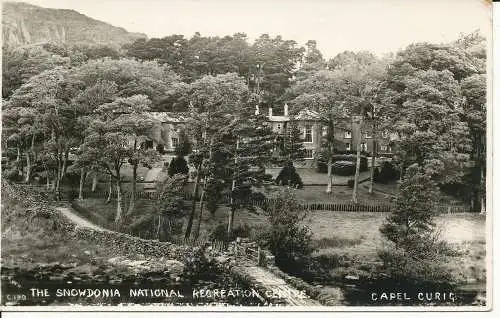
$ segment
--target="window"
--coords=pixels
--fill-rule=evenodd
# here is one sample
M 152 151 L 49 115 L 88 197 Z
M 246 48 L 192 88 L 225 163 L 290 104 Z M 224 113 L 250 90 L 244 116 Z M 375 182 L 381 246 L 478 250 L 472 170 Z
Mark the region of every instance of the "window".
M 349 151 L 351 150 L 351 144 L 350 143 L 346 143 L 345 146 L 346 150 Z
M 367 143 L 363 142 L 362 144 L 361 142 L 361 151 L 367 151 Z
M 370 133 L 368 132 L 365 133 L 365 138 L 367 139 L 371 139 L 372 137 Z
M 382 132 L 382 137 L 384 138 L 388 138 L 388 135 L 389 137 L 388 130 L 387 132 L 386 130 Z
M 310 125 L 306 125 L 304 129 L 304 142 L 308 143 L 312 143 L 313 142 L 312 131 L 312 126 Z
M 323 126 L 322 129 L 322 136 L 326 136 L 328 132 L 328 128 L 327 126 Z
M 344 138 L 346 139 L 350 139 L 352 138 L 351 133 L 350 131 L 345 131 L 344 134 Z
M 277 129 L 280 130 L 281 130 L 281 125 L 279 122 L 277 125 Z
M 383 152 L 387 151 L 387 146 L 385 145 L 380 145 L 380 151 L 384 151 Z
M 314 157 L 313 149 L 305 149 L 305 154 L 304 158 L 307 159 L 313 159 Z
M 171 143 L 173 148 L 177 147 L 177 146 L 179 142 L 178 138 L 172 137 L 171 139 L 172 143 Z

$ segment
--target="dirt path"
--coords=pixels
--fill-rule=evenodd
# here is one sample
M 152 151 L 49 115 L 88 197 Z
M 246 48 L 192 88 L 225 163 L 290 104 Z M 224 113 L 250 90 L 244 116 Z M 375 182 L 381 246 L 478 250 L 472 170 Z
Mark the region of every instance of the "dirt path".
M 240 269 L 247 274 L 266 287 L 267 291 L 274 296 L 284 300 L 288 305 L 297 306 L 321 306 L 320 303 L 308 297 L 301 297 L 301 291 L 287 284 L 283 279 L 278 277 L 264 268 L 256 266 L 241 266 Z
M 56 209 L 60 212 L 71 221 L 77 225 L 77 226 L 89 228 L 94 230 L 103 231 L 107 231 L 107 230 L 100 227 L 81 217 L 75 214 L 70 208 L 64 207 L 57 207 Z

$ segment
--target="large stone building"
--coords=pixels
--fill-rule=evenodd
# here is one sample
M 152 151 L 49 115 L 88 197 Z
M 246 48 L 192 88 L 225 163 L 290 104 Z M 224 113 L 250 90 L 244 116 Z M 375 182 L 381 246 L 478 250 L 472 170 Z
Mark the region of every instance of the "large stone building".
M 281 134 L 285 132 L 291 121 L 293 121 L 301 131 L 305 150 L 305 160 L 303 165 L 308 166 L 316 157 L 316 153 L 320 150 L 323 137 L 327 134 L 328 127 L 322 119 L 320 114 L 312 110 L 306 109 L 301 111 L 296 115 L 292 117 L 289 113 L 288 107 L 285 103 L 282 114 L 274 116 L 272 107 L 268 109 L 268 118 L 274 132 Z M 340 116 L 336 120 L 334 130 L 334 134 L 336 142 L 335 147 L 337 151 L 355 151 L 357 143 L 356 125 L 350 116 Z M 377 155 L 390 156 L 392 151 L 391 144 L 395 137 L 388 133 L 382 133 L 382 135 L 375 144 Z M 371 154 L 374 145 L 372 130 L 370 127 L 371 123 L 367 122 L 362 129 L 361 134 L 361 151 Z
M 283 108 L 278 110 L 280 114 L 273 114 L 273 108 L 268 109 L 268 119 L 273 131 L 278 134 L 283 134 L 289 126 L 292 121 L 297 125 L 302 134 L 305 151 L 305 160 L 300 164 L 305 167 L 310 166 L 315 162 L 316 154 L 320 150 L 323 136 L 327 134 L 327 127 L 325 122 L 321 118 L 320 114 L 312 110 L 302 110 L 293 116 L 289 114 L 288 105 L 285 104 Z M 163 153 L 172 153 L 179 140 L 179 132 L 186 124 L 188 119 L 187 115 L 182 113 L 160 112 L 151 112 L 150 116 L 161 123 L 161 129 L 155 130 L 151 139 L 143 145 L 147 148 L 154 148 Z M 335 148 L 339 151 L 354 151 L 357 143 L 356 136 L 356 125 L 349 116 L 345 116 L 337 119 L 334 133 L 336 141 Z M 361 133 L 361 148 L 363 152 L 371 153 L 374 143 L 370 123 L 366 122 Z M 391 152 L 391 142 L 395 138 L 387 133 L 380 137 L 375 144 L 377 148 L 376 153 L 380 156 L 390 156 Z

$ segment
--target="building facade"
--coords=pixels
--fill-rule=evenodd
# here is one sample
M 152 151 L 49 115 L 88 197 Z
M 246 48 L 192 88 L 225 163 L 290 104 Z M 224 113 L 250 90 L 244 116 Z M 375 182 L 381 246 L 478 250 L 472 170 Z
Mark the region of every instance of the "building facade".
M 273 108 L 269 108 L 267 117 L 273 132 L 279 135 L 285 133 L 292 121 L 297 126 L 301 133 L 305 152 L 304 161 L 297 165 L 306 167 L 313 165 L 321 148 L 323 138 L 328 134 L 328 128 L 320 114 L 312 110 L 306 109 L 302 110 L 295 115 L 290 115 L 288 105 L 285 104 L 282 112 L 278 115 L 273 114 Z M 150 139 L 143 145 L 147 148 L 153 148 L 162 153 L 173 153 L 179 141 L 179 133 L 185 126 L 188 120 L 187 114 L 166 112 L 149 112 L 150 117 L 161 123 L 161 129 L 156 129 Z M 377 156 L 392 156 L 392 143 L 395 139 L 394 135 L 387 132 L 383 132 L 375 139 L 372 130 L 370 121 L 365 121 L 364 127 L 361 128 L 361 151 L 371 155 L 374 145 Z M 342 117 L 335 123 L 334 134 L 336 142 L 335 149 L 340 152 L 347 151 L 356 151 L 358 125 L 353 121 L 351 117 Z

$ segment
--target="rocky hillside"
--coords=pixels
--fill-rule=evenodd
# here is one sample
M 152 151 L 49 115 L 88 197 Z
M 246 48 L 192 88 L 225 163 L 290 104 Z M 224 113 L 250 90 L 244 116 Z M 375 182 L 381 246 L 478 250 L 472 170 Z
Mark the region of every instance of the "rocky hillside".
M 145 34 L 128 32 L 124 29 L 88 17 L 73 10 L 44 8 L 21 2 L 4 2 L 2 13 L 2 36 L 4 45 L 13 46 L 38 43 L 51 42 L 70 44 L 105 44 L 114 46 L 118 46 L 142 37 L 146 38 Z

